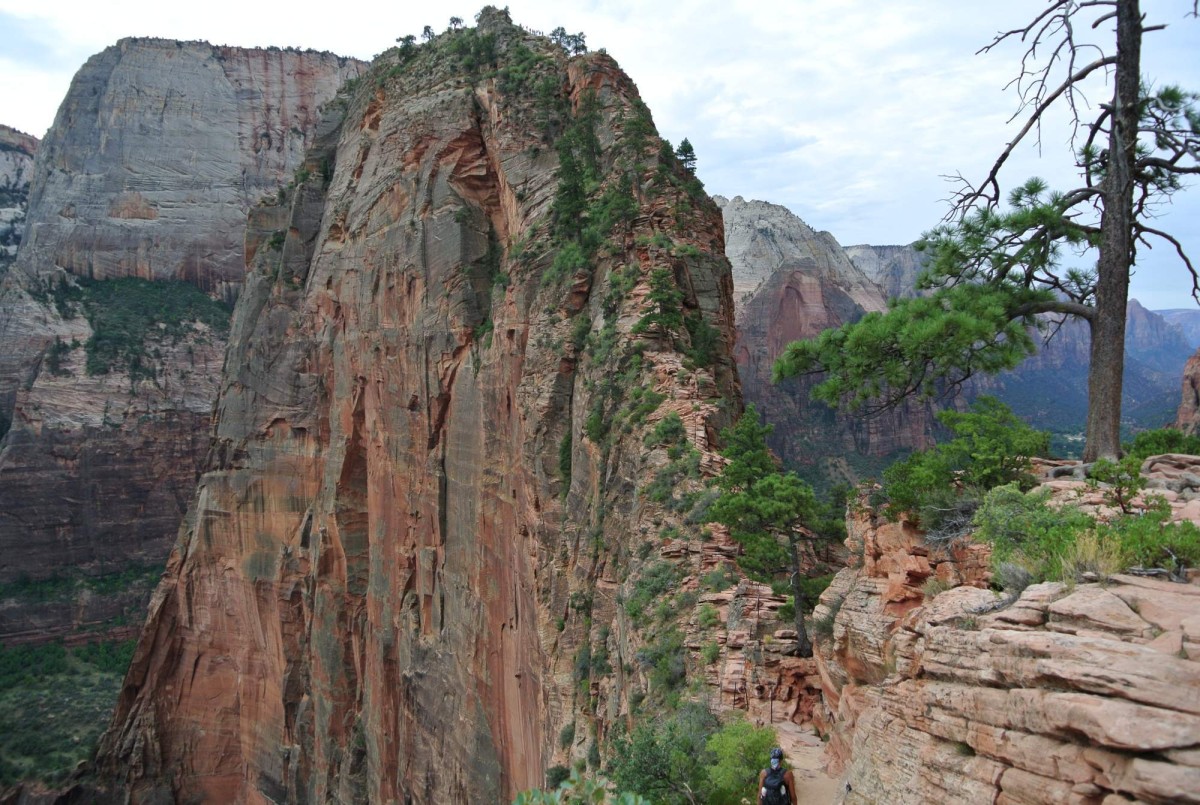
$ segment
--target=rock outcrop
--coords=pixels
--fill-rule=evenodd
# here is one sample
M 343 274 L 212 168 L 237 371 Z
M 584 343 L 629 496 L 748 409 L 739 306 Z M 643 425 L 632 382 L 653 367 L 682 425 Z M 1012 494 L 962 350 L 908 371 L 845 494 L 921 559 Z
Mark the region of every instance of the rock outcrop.
M 1200 350 L 1189 358 L 1185 365 L 1183 370 L 1181 399 L 1176 415 L 1174 427 L 1188 434 L 1195 434 L 1200 423 Z
M 0 124 L 0 280 L 2 280 L 14 259 L 23 234 L 30 183 L 33 172 L 33 164 L 39 143 L 36 138 L 4 125 Z
M 919 449 L 932 445 L 932 407 L 916 401 L 877 416 L 865 417 L 836 412 L 810 398 L 813 379 L 796 379 L 777 384 L 771 383 L 772 364 L 790 341 L 815 337 L 825 329 L 856 321 L 868 312 L 885 310 L 887 300 L 873 280 L 857 268 L 829 232 L 816 232 L 784 207 L 760 201 L 717 198 L 725 223 L 727 253 L 734 271 L 738 334 L 737 359 L 746 402 L 753 403 L 768 422 L 777 423 L 769 443 L 789 466 L 818 465 L 826 475 L 843 475 L 837 469 L 846 458 L 854 469 L 872 466 L 881 458 L 905 449 Z M 853 471 L 842 480 L 858 480 Z
M 1200 802 L 1200 586 L 1118 575 L 1104 585 L 1047 583 L 1030 586 L 1009 606 L 997 608 L 996 594 L 981 588 L 986 574 L 986 549 L 974 544 L 955 557 L 926 544 L 917 531 L 901 525 L 881 525 L 862 513 L 851 519 L 848 546 L 863 549 L 864 561 L 839 573 L 814 615 L 830 627 L 816 647 L 832 737 L 827 752 L 832 772 L 843 775 L 841 803 L 997 802 L 1164 803 Z M 944 583 L 922 594 L 922 580 L 935 578 Z M 935 589 L 963 583 L 934 597 Z
M 653 638 L 632 613 L 660 531 L 695 532 L 682 519 L 702 473 L 720 466 L 710 441 L 737 406 L 730 279 L 718 210 L 675 160 L 659 160 L 660 142 L 632 83 L 604 53 L 576 56 L 509 23 L 507 13 L 485 8 L 477 28 L 450 31 L 421 46 L 405 45 L 379 57 L 365 81 L 335 104 L 305 162 L 310 175 L 284 196 L 282 209 L 256 211 L 253 271 L 238 302 L 217 410 L 215 444 L 152 606 L 112 726 L 100 748 L 99 774 L 135 801 L 498 802 L 542 781 L 547 767 L 580 761 L 650 684 L 636 652 Z M 689 328 L 660 315 L 662 297 L 678 299 Z M 562 746 L 563 727 L 577 723 L 577 742 Z M 709 344 L 703 361 L 693 337 Z
M 0 446 L 0 583 L 57 576 L 99 576 L 163 564 L 209 446 L 211 418 L 226 341 L 221 329 L 198 325 L 168 334 L 152 324 L 145 341 L 134 335 L 140 363 L 97 368 L 87 363 L 93 338 L 122 338 L 124 319 L 100 326 L 87 303 L 64 296 L 79 278 L 108 282 L 121 277 L 183 281 L 224 299 L 234 298 L 245 274 L 245 214 L 266 195 L 273 196 L 292 178 L 312 140 L 320 108 L 364 64 L 325 53 L 219 47 L 200 42 L 127 39 L 95 56 L 79 71 L 40 150 L 34 167 L 25 238 L 15 263 L 0 287 L 0 411 L 12 426 Z M 0 607 L 0 638 L 54 638 L 95 620 L 112 607 L 84 596 L 31 607 L 12 601 Z M 132 611 L 141 611 L 150 590 L 144 585 Z M 136 310 L 133 315 L 155 317 L 155 310 Z

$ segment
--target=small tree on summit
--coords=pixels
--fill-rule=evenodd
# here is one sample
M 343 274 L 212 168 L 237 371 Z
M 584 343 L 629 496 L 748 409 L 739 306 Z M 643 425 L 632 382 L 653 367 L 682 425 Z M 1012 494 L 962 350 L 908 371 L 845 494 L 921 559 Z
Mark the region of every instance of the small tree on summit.
M 430 25 L 425 25 L 422 32 L 422 38 L 427 42 L 432 40 L 435 36 L 434 31 Z
M 684 169 L 693 174 L 695 173 L 697 158 L 694 148 L 688 139 L 684 138 L 676 150 L 675 155 Z
M 911 394 L 947 392 L 978 372 L 993 373 L 1014 367 L 1036 349 L 1029 333 L 1039 314 L 1076 317 L 1088 322 L 1091 334 L 1085 461 L 1118 456 L 1126 310 L 1130 275 L 1140 245 L 1149 248 L 1153 239 L 1164 241 L 1176 252 L 1191 274 L 1194 297 L 1200 302 L 1200 277 L 1177 239 L 1149 224 L 1156 205 L 1181 188 L 1180 176 L 1200 173 L 1200 119 L 1196 95 L 1168 85 L 1150 93 L 1140 82 L 1141 36 L 1165 26 L 1145 24 L 1137 0 L 1053 0 L 1030 24 L 999 34 L 983 51 L 1014 39 L 1027 45 L 1015 83 L 1025 123 L 978 185 L 963 181 L 948 223 L 925 234 L 922 245 L 932 258 L 919 286 L 934 291 L 928 297 L 894 301 L 885 314 L 872 313 L 854 324 L 787 347 L 775 365 L 775 379 L 803 374 L 828 373 L 813 395 L 837 405 L 889 407 Z M 1071 112 L 1077 132 L 1076 162 L 1083 182 L 1067 192 L 1051 192 L 1042 180 L 1031 179 L 1008 194 L 1009 210 L 1001 210 L 1000 170 L 1017 146 L 1039 129 L 1049 110 L 1064 103 Z M 1082 120 L 1084 81 L 1104 73 L 1112 77 L 1112 96 L 1090 120 Z M 1108 23 L 1114 24 L 1114 45 L 1108 53 L 1076 39 L 1076 32 Z M 1059 262 L 1064 248 L 1096 253 L 1095 269 L 1064 269 Z M 1099 54 L 1085 65 L 1083 58 L 1089 51 Z

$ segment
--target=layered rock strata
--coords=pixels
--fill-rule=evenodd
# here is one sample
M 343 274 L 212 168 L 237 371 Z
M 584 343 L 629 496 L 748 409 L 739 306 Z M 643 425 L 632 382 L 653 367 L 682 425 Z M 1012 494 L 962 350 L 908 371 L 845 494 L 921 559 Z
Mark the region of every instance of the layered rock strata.
M 637 549 L 673 523 L 686 534 L 678 496 L 699 485 L 697 468 L 717 467 L 710 443 L 737 403 L 729 278 L 718 211 L 678 163 L 658 159 L 660 142 L 630 80 L 603 53 L 575 57 L 509 23 L 506 13 L 485 8 L 478 25 L 386 53 L 321 132 L 305 163 L 311 175 L 286 196 L 287 215 L 251 228 L 284 232 L 278 250 L 261 241 L 234 319 L 210 459 L 158 589 L 111 728 L 100 748 L 99 768 L 111 787 L 138 801 L 497 802 L 542 782 L 546 767 L 581 760 L 586 744 L 562 746 L 558 737 L 567 724 L 603 743 L 610 725 L 630 714 L 630 698 L 650 684 L 636 653 L 647 637 L 626 605 L 655 556 Z M 693 329 L 661 319 L 661 294 L 677 299 Z M 696 362 L 692 331 L 711 342 L 710 362 Z M 682 425 L 656 429 L 672 413 Z
M 1104 585 L 1047 583 L 1030 586 L 1009 606 L 997 609 L 996 594 L 976 586 L 981 555 L 933 561 L 938 554 L 914 529 L 875 523 L 863 514 L 852 519 L 849 543 L 864 548 L 865 562 L 841 572 L 823 596 L 815 617 L 830 622 L 829 633 L 818 643 L 818 661 L 833 733 L 827 753 L 833 772 L 843 774 L 841 803 L 995 802 L 1000 803 L 1181 803 L 1200 799 L 1200 586 L 1119 575 Z M 932 597 L 921 595 L 922 579 L 959 576 L 968 583 Z
M 244 277 L 246 211 L 290 181 L 313 137 L 320 107 L 364 65 L 326 53 L 218 47 L 202 43 L 128 38 L 96 55 L 79 71 L 38 154 L 33 173 L 26 234 L 16 263 L 0 286 L 0 411 L 12 426 L 0 446 L 0 583 L 60 576 L 103 576 L 164 562 L 209 446 L 211 417 L 225 345 L 224 333 L 201 324 L 170 336 L 151 326 L 137 371 L 119 363 L 98 374 L 86 362 L 92 338 L 121 338 L 120 330 L 97 332 L 82 308 L 63 299 L 75 277 L 106 281 L 124 277 L 182 280 L 232 300 Z M 62 636 L 110 611 L 108 603 L 73 593 L 48 605 L 25 606 L 19 596 L 0 607 L 0 640 Z M 135 612 L 143 607 L 149 591 L 143 586 Z
M 716 198 L 724 216 L 727 254 L 733 267 L 737 310 L 738 344 L 736 354 L 746 402 L 753 403 L 768 422 L 777 423 L 769 443 L 789 466 L 818 465 L 825 475 L 840 475 L 841 459 L 849 458 L 862 471 L 897 451 L 931 446 L 934 425 L 931 406 L 914 401 L 891 411 L 868 417 L 837 412 L 809 398 L 815 378 L 792 379 L 775 385 L 770 379 L 773 363 L 790 341 L 817 337 L 823 330 L 855 321 L 868 312 L 885 310 L 887 300 L 876 283 L 857 268 L 829 232 L 816 232 L 784 207 L 760 201 Z M 841 480 L 857 480 L 853 470 Z

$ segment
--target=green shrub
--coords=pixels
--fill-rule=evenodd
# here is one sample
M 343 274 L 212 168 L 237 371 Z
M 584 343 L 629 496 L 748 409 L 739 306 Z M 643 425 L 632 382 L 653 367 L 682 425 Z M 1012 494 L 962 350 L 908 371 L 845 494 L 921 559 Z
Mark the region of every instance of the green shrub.
M 675 444 L 681 441 L 686 435 L 683 423 L 679 415 L 673 411 L 664 416 L 645 439 L 645 446 L 650 447 Z
M 735 805 L 741 802 L 746 792 L 754 790 L 759 770 L 763 767 L 769 751 L 779 742 L 773 729 L 756 727 L 742 718 L 737 718 L 727 723 L 708 740 L 707 747 L 715 759 L 708 771 L 710 793 L 707 802 L 717 805 Z
M 1200 530 L 1190 521 L 1169 522 L 1170 506 L 1161 500 L 1142 514 L 1121 515 L 1109 523 L 1098 526 L 1097 530 L 1101 539 L 1114 542 L 1119 546 L 1119 554 L 1125 566 L 1135 565 L 1148 568 L 1157 567 L 1175 570 L 1180 566 L 1193 567 L 1200 566 Z
M 1125 453 L 1141 461 L 1152 455 L 1168 453 L 1177 453 L 1193 455 L 1200 455 L 1200 437 L 1171 428 L 1139 432 L 1132 441 L 1122 446 Z
M 701 629 L 710 629 L 716 626 L 720 623 L 719 612 L 712 604 L 704 604 L 701 608 L 698 614 L 698 624 Z
M 994 488 L 987 494 L 975 515 L 976 538 L 991 543 L 993 568 L 998 568 L 1002 563 L 1011 562 L 1026 568 L 1037 581 L 1062 578 L 1062 556 L 1080 533 L 1095 526 L 1092 518 L 1069 505 L 1058 509 L 1049 506 L 1050 490 L 1021 491 L 1015 483 Z
M 815 605 L 821 595 L 828 587 L 834 578 L 836 574 L 828 574 L 814 577 L 803 577 L 799 579 L 799 584 L 804 595 L 810 606 Z
M 1134 456 L 1126 456 L 1118 462 L 1103 458 L 1094 462 L 1089 471 L 1089 485 L 1094 489 L 1100 489 L 1099 484 L 1107 485 L 1102 490 L 1105 502 L 1128 515 L 1132 510 L 1133 499 L 1146 487 L 1146 479 L 1140 474 L 1140 466 L 1143 460 Z
M 720 652 L 720 645 L 715 641 L 710 641 L 705 643 L 701 650 L 701 654 L 705 664 L 710 665 L 718 660 Z
M 681 570 L 673 563 L 661 560 L 647 567 L 637 580 L 634 590 L 625 605 L 627 615 L 636 622 L 640 622 L 646 606 L 652 601 L 662 596 L 677 585 L 681 578 Z
M 980 493 L 1004 484 L 1014 484 L 1023 489 L 1031 488 L 1036 481 L 1031 472 L 1031 458 L 1047 452 L 1049 441 L 1048 434 L 1034 430 L 1018 418 L 1004 404 L 990 397 L 980 396 L 967 414 L 948 410 L 938 413 L 938 419 L 956 435 L 952 440 L 926 451 L 915 453 L 884 471 L 884 484 L 888 498 L 890 515 L 896 517 L 905 512 L 917 517 L 923 527 L 929 528 L 937 524 L 940 510 L 948 508 L 948 499 L 958 495 L 960 489 L 975 490 Z
M 657 640 L 646 645 L 637 652 L 637 658 L 642 667 L 647 668 L 652 690 L 662 694 L 672 691 L 682 685 L 686 678 L 686 654 L 684 646 L 684 635 L 679 629 L 671 628 L 660 634 Z
M 174 280 L 151 281 L 133 277 L 101 281 L 77 278 L 78 286 L 70 290 L 70 299 L 80 303 L 93 331 L 86 344 L 86 370 L 89 375 L 105 374 L 114 368 L 124 368 L 134 379 L 154 376 L 154 369 L 146 364 L 146 339 L 151 335 L 178 339 L 192 329 L 194 323 L 203 323 L 222 335 L 228 332 L 231 313 L 230 305 L 210 298 L 191 283 Z
M 560 731 L 559 740 L 560 747 L 565 750 L 571 746 L 574 742 L 576 726 L 574 720 L 564 725 Z

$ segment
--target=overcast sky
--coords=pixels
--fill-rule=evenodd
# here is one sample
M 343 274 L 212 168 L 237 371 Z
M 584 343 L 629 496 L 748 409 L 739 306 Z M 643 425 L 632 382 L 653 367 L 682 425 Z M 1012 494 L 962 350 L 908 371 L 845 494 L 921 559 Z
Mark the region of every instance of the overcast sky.
M 770 2 L 739 0 L 516 0 L 508 4 L 514 21 L 546 32 L 558 26 L 586 34 L 589 48 L 605 48 L 636 81 L 662 135 L 677 143 L 686 136 L 697 150 L 699 175 L 710 193 L 770 201 L 786 206 L 815 228 L 832 232 L 842 245 L 909 243 L 946 213 L 947 173 L 979 179 L 1019 126 L 1005 122 L 1018 109 L 1016 93 L 1003 89 L 1016 70 L 1021 49 L 1014 45 L 975 55 L 1000 30 L 1021 26 L 1046 5 L 1042 0 L 798 0 Z M 434 13 L 409 0 L 382 3 L 274 4 L 205 0 L 185 3 L 52 0 L 43 6 L 23 0 L 0 0 L 0 122 L 42 137 L 75 72 L 88 57 L 126 36 L 154 36 L 242 46 L 298 46 L 368 59 L 428 24 L 441 31 L 452 15 L 471 21 L 480 6 L 451 0 Z M 1146 34 L 1142 72 L 1148 79 L 1200 91 L 1200 21 L 1188 16 L 1193 0 L 1145 0 L 1149 21 L 1168 23 L 1167 31 Z M 1164 244 L 1140 253 L 1132 294 L 1154 309 L 1194 306 L 1188 272 Z M 1035 174 L 1064 189 L 1075 186 L 1065 127 L 1045 132 L 1040 157 L 1032 146 L 1014 156 L 1006 173 L 1009 185 Z M 1200 187 L 1181 193 L 1156 225 L 1178 235 L 1200 267 Z M 1105 91 L 1095 91 L 1092 102 L 1106 100 Z

